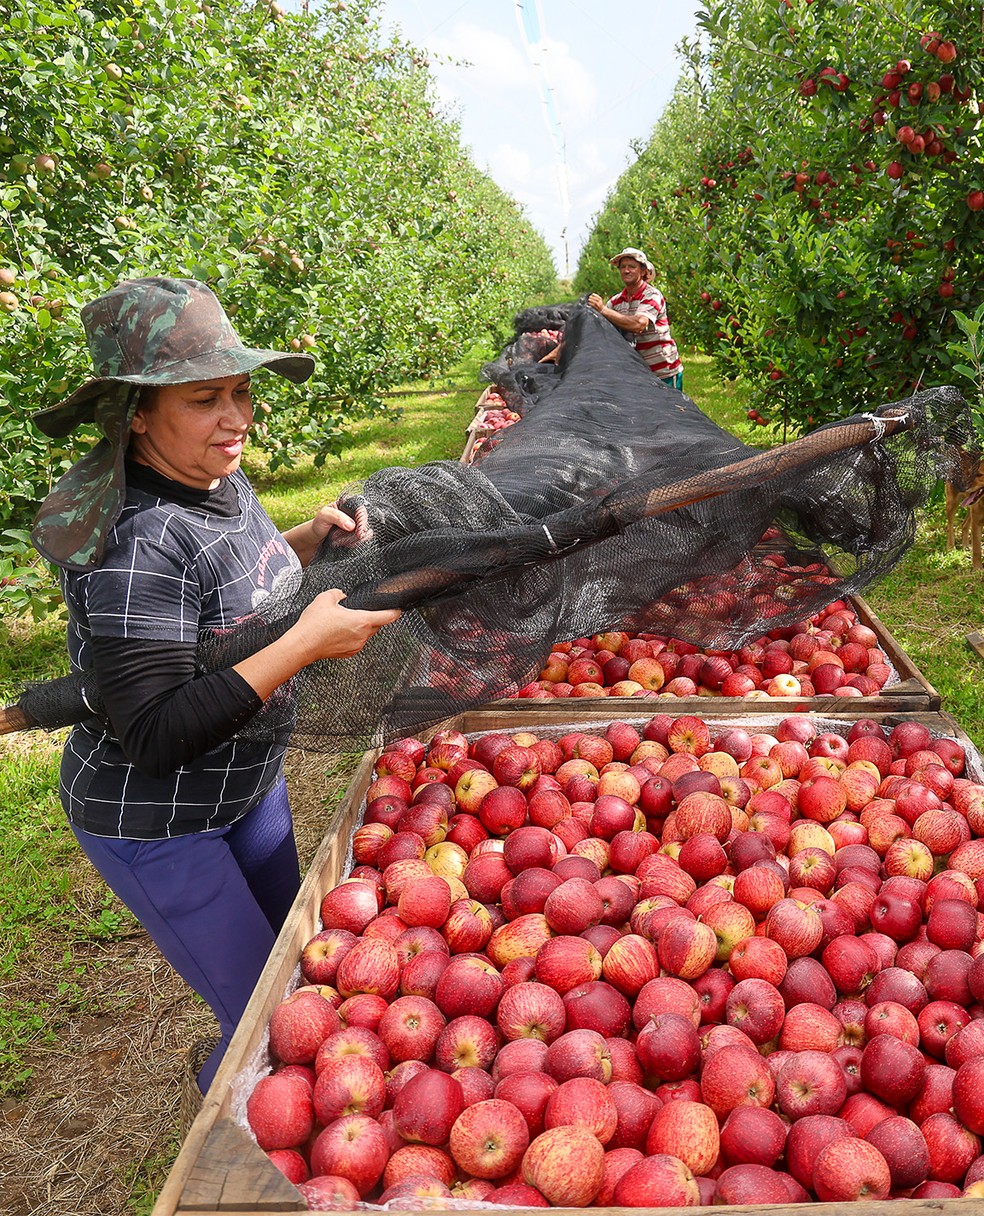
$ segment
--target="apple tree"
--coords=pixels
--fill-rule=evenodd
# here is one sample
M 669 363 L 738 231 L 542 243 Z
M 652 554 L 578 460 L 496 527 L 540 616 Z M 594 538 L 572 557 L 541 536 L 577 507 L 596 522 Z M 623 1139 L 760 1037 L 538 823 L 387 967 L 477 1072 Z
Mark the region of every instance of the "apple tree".
M 277 3 L 179 0 L 130 6 L 69 0 L 0 0 L 0 259 L 0 526 L 13 549 L 50 481 L 77 452 L 70 444 L 53 450 L 32 426 L 29 416 L 86 378 L 88 361 L 78 315 L 81 305 L 121 279 L 156 274 L 198 277 L 214 287 L 247 343 L 312 350 L 318 367 L 308 392 L 262 382 L 267 413 L 258 436 L 274 468 L 306 454 L 319 461 L 338 448 L 345 423 L 382 408 L 381 389 L 447 368 L 474 342 L 498 338 L 512 311 L 551 288 L 556 278 L 547 247 L 516 204 L 470 162 L 454 124 L 438 110 L 424 54 L 378 29 L 375 0 L 349 0 L 309 14 L 286 14 Z
M 953 308 L 973 308 L 984 296 L 980 211 L 984 204 L 978 148 L 980 116 L 976 86 L 984 66 L 979 7 L 968 3 L 932 4 L 898 0 L 870 7 L 825 0 L 750 0 L 739 5 L 726 0 L 703 13 L 704 43 L 688 49 L 692 104 L 685 129 L 672 111 L 663 117 L 642 157 L 659 161 L 649 213 L 634 184 L 637 216 L 651 246 L 673 249 L 666 267 L 666 293 L 693 337 L 714 354 L 727 374 L 740 374 L 753 386 L 760 411 L 793 431 L 947 378 L 947 341 L 954 331 Z M 700 170 L 667 183 L 664 150 L 684 141 L 700 151 Z

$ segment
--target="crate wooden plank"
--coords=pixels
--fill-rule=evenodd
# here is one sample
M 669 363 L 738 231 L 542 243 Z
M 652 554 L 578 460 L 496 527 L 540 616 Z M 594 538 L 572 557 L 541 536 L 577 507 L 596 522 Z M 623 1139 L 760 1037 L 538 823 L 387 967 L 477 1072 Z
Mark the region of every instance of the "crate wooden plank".
M 186 1187 L 177 1210 L 219 1212 L 235 1207 L 255 1212 L 286 1212 L 307 1210 L 302 1197 L 287 1179 L 276 1169 L 271 1170 L 269 1159 L 247 1135 L 227 1116 L 217 1120 L 208 1134 L 202 1152 L 190 1170 Z
M 984 1205 L 978 1200 L 961 1198 L 945 1200 L 903 1199 L 884 1201 L 865 1201 L 864 1216 L 984 1216 Z M 689 1213 L 702 1213 L 715 1216 L 857 1216 L 857 1205 L 846 1203 L 800 1203 L 793 1205 L 719 1205 L 685 1209 Z M 485 1210 L 492 1213 L 505 1211 L 511 1216 L 540 1216 L 544 1210 L 552 1210 L 559 1216 L 582 1216 L 587 1209 L 595 1216 L 626 1216 L 635 1209 L 605 1207 L 588 1209 L 568 1208 L 502 1209 L 489 1205 Z M 677 1207 L 644 1209 L 652 1216 L 679 1216 L 681 1209 Z M 461 1216 L 461 1209 L 456 1212 L 428 1206 L 426 1210 L 439 1216 Z M 224 1216 L 254 1216 L 256 1209 L 245 1208 L 227 1212 Z M 346 1216 L 344 1209 L 333 1209 L 330 1216 Z M 206 1216 L 204 1209 L 188 1216 Z M 388 1211 L 397 1212 L 404 1210 L 389 1206 Z M 351 1211 L 347 1216 L 361 1216 Z
M 698 716 L 744 714 L 750 715 L 800 712 L 835 713 L 854 711 L 859 718 L 895 711 L 917 711 L 928 708 L 926 695 L 914 693 L 910 696 L 850 698 L 766 697 L 750 700 L 723 697 L 653 698 L 510 698 L 490 703 L 488 708 L 523 707 L 517 711 L 525 715 L 533 707 L 545 707 L 552 716 L 576 717 L 580 711 L 570 707 L 587 704 L 608 707 L 608 715 L 613 718 L 640 715 L 640 705 L 650 707 L 648 716 L 658 713 L 668 713 L 675 717 L 694 714 Z
M 274 1008 L 283 999 L 303 948 L 318 929 L 321 898 L 343 877 L 350 839 L 360 815 L 366 789 L 371 782 L 375 753 L 366 753 L 326 832 L 222 1063 L 154 1207 L 152 1216 L 166 1216 L 198 1210 L 221 1212 L 243 1206 L 241 1196 L 234 1201 L 235 1189 L 231 1177 L 241 1169 L 259 1170 L 271 1176 L 279 1173 L 258 1146 L 235 1125 L 230 1117 L 233 1081 L 258 1051 Z M 212 1137 L 213 1129 L 224 1119 L 239 1132 L 240 1142 Z M 205 1195 L 201 1195 L 203 1180 L 209 1180 Z M 208 1207 L 216 1194 L 220 1205 Z M 299 1194 L 290 1186 L 296 1200 Z
M 645 722 L 667 704 L 646 699 L 632 698 L 567 698 L 548 701 L 528 700 L 526 709 L 517 714 L 518 700 L 501 701 L 467 711 L 434 727 L 428 734 L 447 729 L 457 729 L 464 733 L 555 728 L 559 722 L 588 725 L 620 720 Z M 921 722 L 936 735 L 952 735 L 975 755 L 977 747 L 952 715 L 942 710 L 910 709 L 893 702 L 879 709 L 869 709 L 870 699 L 850 698 L 837 700 L 832 698 L 803 712 L 848 726 L 859 719 L 870 719 L 889 729 L 904 721 Z M 756 726 L 758 718 L 767 715 L 757 707 L 765 703 L 732 699 L 735 708 L 728 707 L 728 698 L 701 698 L 699 716 L 711 723 L 748 721 L 750 726 Z M 769 712 L 772 716 L 786 716 L 796 698 L 774 698 Z M 553 708 L 558 703 L 568 710 L 562 719 Z M 629 713 L 612 712 L 617 708 L 625 708 Z
M 967 635 L 966 640 L 971 649 L 976 653 L 979 658 L 984 659 L 984 635 L 978 632 L 974 631 Z
M 466 429 L 465 435 L 466 439 L 464 449 L 459 459 L 459 463 L 467 465 L 472 462 L 475 446 L 478 440 L 487 430 L 482 424 L 486 403 L 489 395 L 492 390 L 492 386 L 488 386 L 483 391 L 476 404 L 473 418 Z
M 928 698 L 927 707 L 931 709 L 940 708 L 942 697 L 925 677 L 881 619 L 876 615 L 868 602 L 860 596 L 854 596 L 850 602 L 857 612 L 860 622 L 872 629 L 878 637 L 880 646 L 889 658 L 900 677 L 900 682 L 882 690 L 883 695 L 895 696 L 924 695 Z
M 232 1117 L 233 1086 L 260 1049 L 271 1014 L 291 985 L 302 948 L 320 927 L 320 900 L 344 877 L 352 833 L 359 824 L 377 753 L 365 755 L 324 837 L 220 1069 L 153 1209 L 153 1216 L 240 1216 L 260 1212 L 289 1212 L 306 1210 L 297 1193 Z M 536 729 L 550 734 L 577 727 L 601 728 L 619 715 L 617 699 L 578 699 L 561 702 L 568 712 L 564 718 L 542 702 L 507 702 L 462 713 L 425 733 L 430 736 L 440 729 L 456 729 L 466 733 Z M 903 721 L 921 721 L 933 734 L 956 738 L 967 751 L 969 772 L 979 780 L 984 776 L 984 761 L 965 732 L 949 714 L 926 709 L 908 713 L 897 704 L 877 711 L 853 698 L 840 713 L 829 702 L 813 714 L 847 730 L 859 717 L 870 718 L 889 728 Z M 759 703 L 738 702 L 737 710 L 703 699 L 700 716 L 717 725 L 745 722 L 754 727 L 763 716 Z M 895 1201 L 880 1216 L 928 1216 L 939 1213 L 955 1201 Z M 717 1216 L 730 1212 L 735 1216 L 772 1213 L 788 1216 L 788 1207 L 765 1205 L 737 1209 L 714 1207 Z M 801 1204 L 795 1209 L 804 1216 L 840 1216 L 841 1205 Z M 627 699 L 628 717 L 642 723 L 652 714 L 651 702 Z M 984 1216 L 984 1205 L 972 1200 L 960 1200 L 960 1212 L 966 1216 Z M 882 1204 L 866 1204 L 865 1216 L 879 1216 Z M 789 713 L 788 700 L 773 709 L 774 717 Z

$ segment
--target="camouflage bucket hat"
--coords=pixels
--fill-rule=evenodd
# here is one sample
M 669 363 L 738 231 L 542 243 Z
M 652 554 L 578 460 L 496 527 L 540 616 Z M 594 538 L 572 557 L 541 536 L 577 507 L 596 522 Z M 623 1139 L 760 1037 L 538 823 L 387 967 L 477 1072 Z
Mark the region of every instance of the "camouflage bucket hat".
M 184 279 L 146 278 L 124 282 L 80 310 L 96 375 L 62 402 L 38 412 L 32 419 L 42 432 L 54 438 L 65 437 L 82 424 L 95 423 L 104 437 L 62 477 L 42 504 L 31 536 L 37 550 L 59 566 L 77 570 L 90 569 L 102 560 L 106 538 L 122 509 L 125 496 L 124 461 L 133 416 L 141 388 L 223 378 L 267 367 L 297 384 L 309 379 L 315 363 L 311 356 L 244 347 L 214 293 L 202 282 Z

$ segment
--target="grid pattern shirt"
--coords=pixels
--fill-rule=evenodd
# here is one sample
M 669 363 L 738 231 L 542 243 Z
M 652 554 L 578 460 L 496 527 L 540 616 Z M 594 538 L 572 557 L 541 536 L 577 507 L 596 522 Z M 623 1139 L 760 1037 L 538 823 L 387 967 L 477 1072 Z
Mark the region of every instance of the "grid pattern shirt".
M 626 315 L 645 315 L 649 321 L 649 326 L 643 333 L 627 335 L 652 372 L 664 379 L 672 379 L 681 369 L 682 365 L 676 345 L 671 335 L 666 301 L 662 294 L 650 284 L 642 283 L 633 295 L 629 296 L 624 290 L 608 301 L 608 307 Z
M 68 647 L 73 671 L 91 667 L 88 641 L 93 636 L 195 643 L 201 628 L 227 628 L 254 609 L 267 596 L 301 577 L 298 560 L 258 501 L 245 475 L 238 471 L 229 478 L 239 498 L 239 513 L 230 517 L 175 503 L 140 489 L 128 488 L 125 507 L 109 538 L 103 563 L 87 573 L 62 571 L 62 589 L 69 612 Z M 141 772 L 130 764 L 112 733 L 94 718 L 75 727 L 62 754 L 60 797 L 72 823 L 88 833 L 131 839 L 158 839 L 226 826 L 250 811 L 279 779 L 285 746 L 233 739 L 160 779 Z

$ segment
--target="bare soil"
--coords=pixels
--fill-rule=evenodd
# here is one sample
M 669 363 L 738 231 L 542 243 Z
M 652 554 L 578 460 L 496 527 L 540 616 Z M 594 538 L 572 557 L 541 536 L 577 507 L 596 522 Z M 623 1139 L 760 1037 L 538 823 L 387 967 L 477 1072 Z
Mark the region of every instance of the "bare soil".
M 132 933 L 82 948 L 74 960 L 86 990 L 86 1015 L 70 1019 L 52 1048 L 39 1048 L 28 1062 L 35 1070 L 25 1095 L 0 1104 L 0 1211 L 9 1216 L 125 1216 L 149 1211 L 181 1144 L 182 1123 L 194 1101 L 193 1080 L 185 1059 L 197 1043 L 216 1033 L 212 1014 L 163 960 L 146 934 L 136 928 Z M 287 772 L 302 871 L 308 866 L 347 782 L 351 765 L 318 755 L 293 752 L 288 757 Z M 57 991 L 64 977 L 64 958 L 53 951 L 49 966 L 18 979 L 19 995 Z M 81 882 L 102 888 L 102 881 L 80 853 Z

